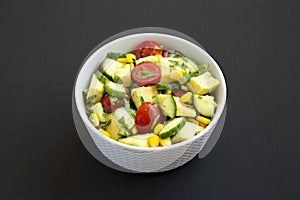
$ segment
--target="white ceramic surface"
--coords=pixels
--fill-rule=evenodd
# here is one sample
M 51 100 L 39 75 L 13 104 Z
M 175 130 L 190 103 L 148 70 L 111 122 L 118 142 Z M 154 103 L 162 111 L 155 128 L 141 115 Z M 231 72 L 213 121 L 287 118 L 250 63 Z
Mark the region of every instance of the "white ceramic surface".
M 96 50 L 85 62 L 79 73 L 75 83 L 75 106 L 82 120 L 83 125 L 88 131 L 96 146 L 106 158 L 117 165 L 132 172 L 158 172 L 172 169 L 184 164 L 193 158 L 196 154 L 200 152 L 212 134 L 217 123 L 224 109 L 226 101 L 226 86 L 224 77 L 217 63 L 202 49 L 198 46 L 184 39 L 165 34 L 149 33 L 141 33 L 122 37 L 108 43 Z M 127 52 L 133 50 L 142 40 L 153 40 L 157 41 L 163 45 L 165 49 L 173 49 L 178 50 L 187 56 L 199 63 L 210 63 L 209 71 L 221 82 L 220 86 L 214 93 L 215 98 L 218 103 L 218 107 L 215 115 L 210 125 L 200 134 L 189 140 L 170 146 L 163 148 L 143 148 L 126 145 L 118 142 L 106 137 L 100 133 L 90 123 L 85 113 L 82 92 L 88 86 L 91 76 L 98 68 L 100 64 L 105 57 L 107 52 L 116 51 Z

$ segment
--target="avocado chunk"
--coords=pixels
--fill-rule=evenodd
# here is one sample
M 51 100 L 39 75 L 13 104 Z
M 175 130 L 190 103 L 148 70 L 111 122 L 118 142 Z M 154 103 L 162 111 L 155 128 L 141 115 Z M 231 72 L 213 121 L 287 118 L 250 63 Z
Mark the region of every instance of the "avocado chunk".
M 134 103 L 137 109 L 143 102 L 145 102 L 157 103 L 157 97 L 158 93 L 156 87 L 154 86 L 149 86 L 145 87 L 144 86 L 136 88 L 135 88 L 131 90 L 131 96 Z
M 106 115 L 103 110 L 102 104 L 99 102 L 97 103 L 91 107 L 90 108 L 91 111 L 96 114 L 100 122 L 106 122 L 107 120 Z
M 129 115 L 126 111 L 124 107 L 123 107 L 116 109 L 113 113 L 109 114 L 108 114 L 107 118 L 109 123 L 106 128 L 105 130 L 110 133 L 112 138 L 116 140 L 123 137 L 127 137 L 133 134 L 132 133 L 130 129 L 131 128 L 133 128 L 134 124 L 134 120 Z
M 152 133 L 150 134 L 139 134 L 120 139 L 118 141 L 122 143 L 134 146 L 143 147 L 149 147 L 148 140 L 148 138 L 152 136 L 153 135 L 155 134 Z
M 192 118 L 196 117 L 196 113 L 195 109 L 191 106 L 184 104 L 186 103 L 181 102 L 179 97 L 175 97 L 175 96 L 173 97 L 176 103 L 176 116 L 192 117 Z
M 92 77 L 88 90 L 86 98 L 86 102 L 89 103 L 95 103 L 100 101 L 104 93 L 104 84 L 100 81 L 97 78 L 95 74 L 93 74 Z
M 115 139 L 116 140 L 120 138 L 120 136 L 118 135 L 121 130 L 122 127 L 119 124 L 117 120 L 114 116 L 113 114 L 108 114 L 107 117 L 108 121 L 110 121 L 110 123 L 105 130 L 111 134 L 112 139 Z
M 204 95 L 202 94 L 207 94 L 214 91 L 219 85 L 220 83 L 220 81 L 214 78 L 209 72 L 205 72 L 205 73 L 200 75 L 196 77 L 192 77 L 190 80 L 187 84 L 187 85 L 191 91 L 195 94 Z
M 143 62 L 151 62 L 155 64 L 157 64 L 159 59 L 158 57 L 154 56 L 148 56 L 146 57 L 141 58 L 137 60 L 136 59 L 136 63 L 137 65 Z
M 114 79 L 115 77 L 119 77 L 119 78 L 121 82 L 124 86 L 125 87 L 130 87 L 132 83 L 131 79 L 131 75 L 130 64 L 126 64 L 121 68 L 116 70 L 116 73 L 114 75 Z
M 170 65 L 171 64 L 168 59 L 168 58 L 161 57 L 163 58 L 159 58 L 157 65 L 160 67 L 161 71 L 161 76 L 160 83 L 171 83 L 175 81 L 171 78 L 170 77 L 171 70 Z

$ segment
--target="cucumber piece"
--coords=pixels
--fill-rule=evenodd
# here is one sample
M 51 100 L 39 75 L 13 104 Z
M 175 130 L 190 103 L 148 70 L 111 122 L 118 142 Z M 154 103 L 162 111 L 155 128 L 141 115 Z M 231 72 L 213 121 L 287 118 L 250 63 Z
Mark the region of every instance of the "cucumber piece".
M 148 138 L 154 135 L 153 133 L 149 134 L 139 134 L 120 139 L 118 141 L 122 143 L 134 146 L 143 147 L 149 147 L 148 140 Z
M 109 58 L 115 60 L 119 58 L 126 58 L 126 54 L 125 53 L 117 52 L 108 52 L 106 56 L 106 58 Z
M 216 106 L 217 108 L 217 104 L 214 100 L 214 97 L 209 95 L 203 96 L 195 94 L 193 94 L 193 103 L 195 108 L 200 114 L 201 115 L 208 117 L 212 117 L 214 114 Z
M 173 57 L 169 58 L 169 60 L 172 66 L 175 67 L 179 67 L 184 70 L 186 70 L 191 73 L 194 73 L 198 71 L 198 65 L 192 60 L 188 58 L 183 56 L 178 56 L 180 57 Z
M 102 65 L 103 69 L 103 74 L 109 78 L 112 81 L 116 83 L 121 83 L 125 86 L 123 87 L 128 87 L 130 86 L 132 82 L 131 79 L 131 75 L 130 64 L 124 64 L 114 60 L 107 58 L 103 61 Z
M 104 84 L 100 81 L 97 78 L 95 74 L 93 74 L 92 77 L 86 97 L 86 103 L 95 103 L 100 101 L 104 93 Z
M 132 135 L 131 130 L 124 127 L 124 125 L 120 125 L 121 128 L 119 133 L 118 134 L 119 138 L 122 138 L 127 137 Z
M 102 64 L 103 72 L 103 74 L 107 76 L 110 80 L 113 80 L 114 79 L 114 75 L 117 71 L 119 69 L 123 67 L 123 64 L 114 60 L 109 58 L 105 58 Z
M 125 88 L 122 84 L 118 84 L 111 81 L 106 81 L 105 86 L 105 90 L 110 96 L 114 97 L 125 98 L 126 96 L 126 92 Z
M 186 66 L 188 67 L 189 71 L 193 73 L 198 71 L 198 66 L 194 61 L 189 58 L 185 57 L 182 57 L 182 58 L 184 61 Z
M 201 74 L 203 74 L 208 71 L 209 64 L 202 64 L 204 65 L 199 65 L 198 67 L 200 75 Z
M 136 119 L 128 112 L 128 110 L 124 107 L 119 107 L 121 108 L 117 108 L 113 113 L 114 116 L 118 122 L 119 123 L 122 125 L 123 125 L 128 129 L 132 129 L 135 124 L 134 120 Z
M 186 121 L 187 120 L 183 117 L 178 117 L 180 118 L 171 119 L 173 120 L 168 121 L 161 131 L 160 130 L 159 137 L 163 139 L 174 135 L 176 134 L 178 130 L 179 130 L 185 125 Z
M 96 71 L 95 74 L 98 79 L 99 80 L 103 83 L 105 84 L 107 80 L 108 82 L 109 79 L 99 71 Z
M 158 103 L 160 106 L 164 115 L 167 116 L 169 116 L 172 120 L 176 115 L 176 104 L 174 99 L 172 95 L 170 94 L 159 94 L 158 96 L 157 94 Z
M 184 126 L 178 131 L 174 137 L 172 137 L 172 144 L 175 143 L 177 143 L 191 138 L 195 135 L 197 134 L 202 130 L 200 126 L 194 123 L 188 122 L 186 122 Z
M 136 114 L 136 110 L 135 110 L 130 107 L 130 102 L 128 100 L 124 99 L 123 101 L 125 109 L 126 109 L 129 114 L 130 114 L 131 118 L 135 119 Z

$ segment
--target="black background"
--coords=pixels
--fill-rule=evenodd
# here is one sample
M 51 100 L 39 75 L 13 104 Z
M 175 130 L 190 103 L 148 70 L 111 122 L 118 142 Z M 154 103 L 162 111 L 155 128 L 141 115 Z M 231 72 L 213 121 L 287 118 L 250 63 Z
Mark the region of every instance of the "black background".
M 0 183 L 0 199 L 154 199 L 300 199 L 300 134 L 299 121 L 300 83 L 299 79 L 300 35 L 300 3 L 296 0 L 256 1 L 220 0 L 178 1 L 133 1 L 129 2 L 108 0 L 102 1 L 81 1 L 64 0 L 60 1 L 13 1 L 0 3 L 0 59 L 1 122 L 0 151 L 1 160 Z M 184 166 L 166 173 L 154 174 L 126 174 L 111 169 L 101 164 L 90 155 L 82 144 L 76 132 L 73 122 L 71 108 L 71 93 L 75 76 L 84 58 L 97 44 L 113 34 L 132 28 L 145 26 L 158 26 L 178 30 L 190 36 L 202 44 L 217 61 L 225 74 L 228 86 L 228 113 L 224 129 L 219 141 L 211 153 L 204 159 L 194 159 Z

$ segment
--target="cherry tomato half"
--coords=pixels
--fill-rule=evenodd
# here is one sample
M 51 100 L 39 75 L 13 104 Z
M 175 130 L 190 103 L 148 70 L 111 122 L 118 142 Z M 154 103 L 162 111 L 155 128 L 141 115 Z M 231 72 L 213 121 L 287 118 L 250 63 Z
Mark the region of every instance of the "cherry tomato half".
M 134 53 L 137 59 L 145 57 L 152 55 L 162 55 L 162 49 L 160 44 L 155 41 L 144 41 L 141 43 L 135 48 Z
M 109 95 L 105 95 L 101 100 L 101 103 L 106 112 L 111 112 L 120 107 L 124 106 L 124 100 L 123 98 L 117 99 L 113 102 L 111 102 L 111 99 Z M 126 97 L 127 100 L 129 100 L 129 97 Z
M 173 97 L 174 96 L 180 97 L 184 95 L 187 91 L 180 89 L 176 89 L 172 90 Z
M 135 119 L 136 127 L 140 133 L 149 133 L 153 131 L 150 127 L 154 128 L 157 124 L 162 122 L 162 118 L 163 119 L 161 110 L 159 106 L 149 102 L 145 102 L 137 110 Z
M 155 64 L 151 62 L 144 62 L 139 64 L 134 67 L 131 75 L 133 80 L 140 86 L 149 86 L 154 85 L 160 81 L 161 75 L 161 71 L 160 67 Z

